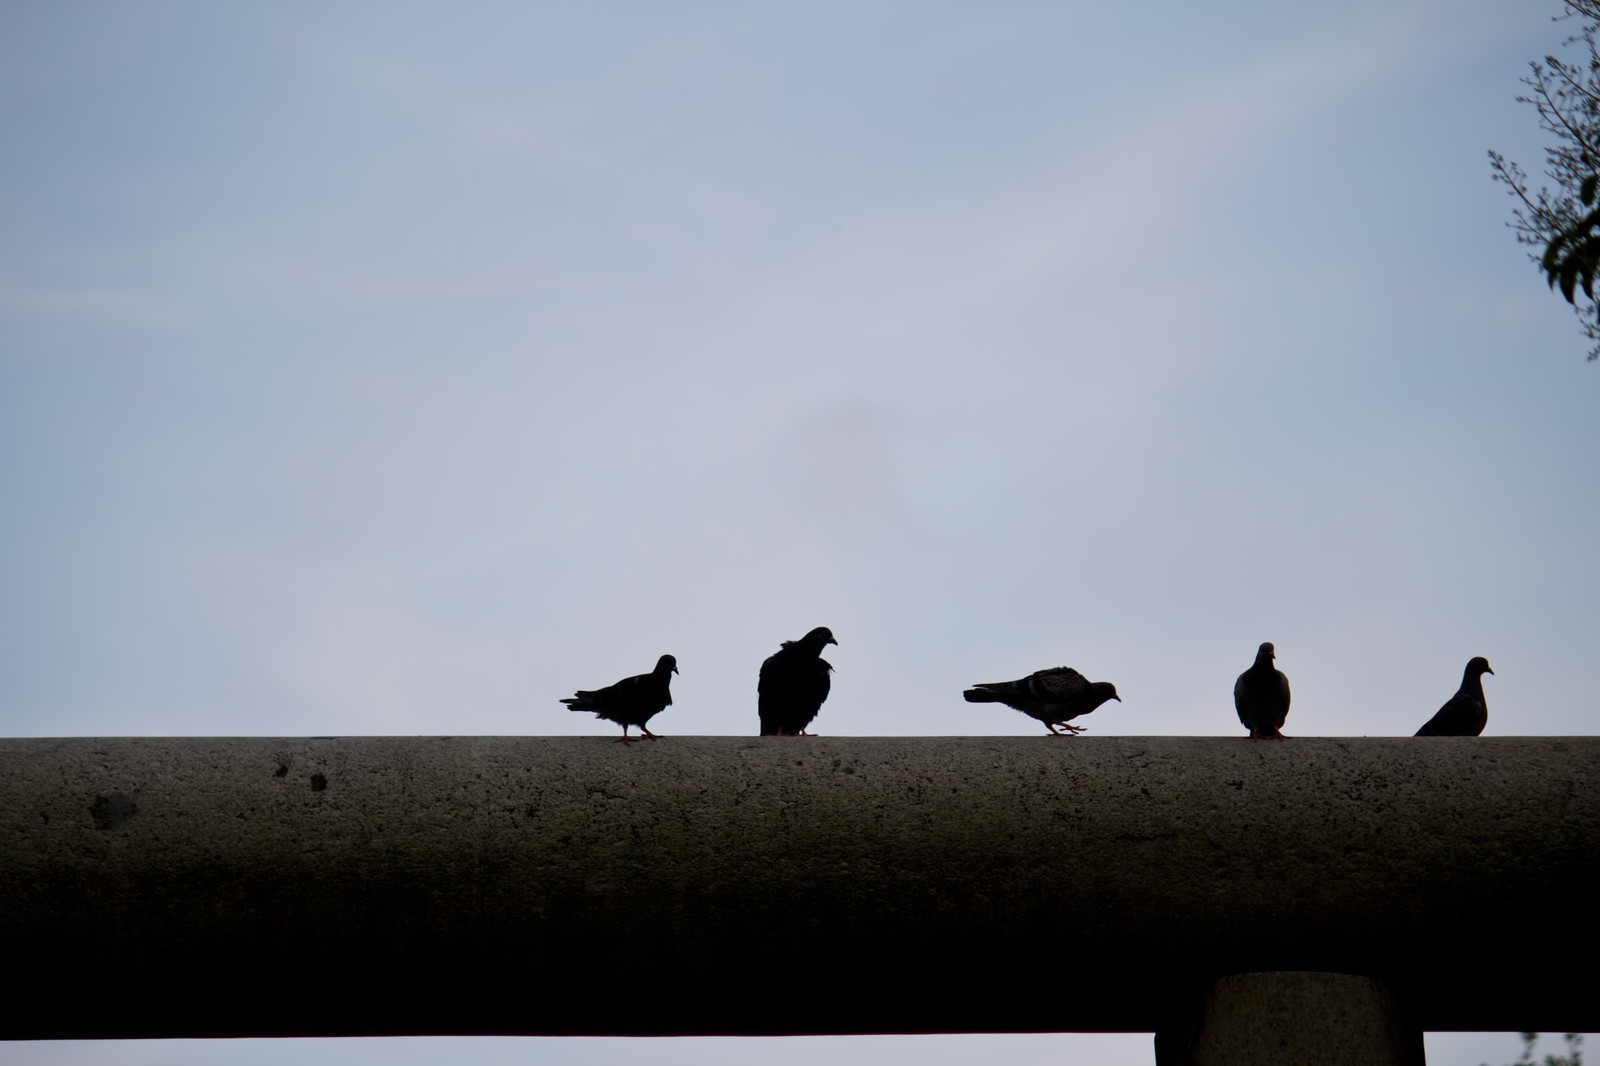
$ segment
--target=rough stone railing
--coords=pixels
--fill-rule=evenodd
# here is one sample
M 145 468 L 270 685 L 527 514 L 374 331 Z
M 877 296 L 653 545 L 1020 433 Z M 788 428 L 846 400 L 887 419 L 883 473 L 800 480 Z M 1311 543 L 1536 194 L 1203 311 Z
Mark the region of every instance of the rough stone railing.
M 1422 1030 L 1600 1030 L 1592 964 L 1600 937 L 1600 738 L 1050 738 L 670 738 L 627 745 L 596 738 L 456 737 L 29 739 L 0 740 L 0 952 L 18 976 L 0 1022 L 1 1038 L 459 1034 L 718 1035 L 1162 1030 L 1162 1062 L 1188 1062 L 1227 995 L 1247 986 L 1217 977 L 1303 971 L 1372 977 L 1385 1024 L 1405 1042 Z M 1290 977 L 1269 977 L 1262 1003 L 1292 1003 Z

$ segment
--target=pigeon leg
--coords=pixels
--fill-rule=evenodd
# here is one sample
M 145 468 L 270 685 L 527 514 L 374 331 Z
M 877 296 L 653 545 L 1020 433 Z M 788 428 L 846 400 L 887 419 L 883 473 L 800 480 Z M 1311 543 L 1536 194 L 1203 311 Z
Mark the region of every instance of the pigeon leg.
M 621 743 L 626 743 L 634 741 L 638 739 L 629 736 L 627 731 L 629 726 L 623 724 L 623 736 L 615 741 Z
M 644 737 L 651 739 L 659 739 L 659 735 L 650 732 L 646 726 L 642 725 L 640 727 Z

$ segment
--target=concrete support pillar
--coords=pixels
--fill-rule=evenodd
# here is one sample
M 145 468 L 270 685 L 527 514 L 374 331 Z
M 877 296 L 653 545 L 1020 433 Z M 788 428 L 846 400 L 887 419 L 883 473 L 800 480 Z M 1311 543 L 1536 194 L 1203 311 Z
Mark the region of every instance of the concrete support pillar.
M 1422 1030 L 1409 1023 L 1386 984 L 1368 977 L 1329 973 L 1290 971 L 1231 975 L 1209 982 L 1189 1008 L 1156 1033 L 1156 1066 L 1424 1066 Z

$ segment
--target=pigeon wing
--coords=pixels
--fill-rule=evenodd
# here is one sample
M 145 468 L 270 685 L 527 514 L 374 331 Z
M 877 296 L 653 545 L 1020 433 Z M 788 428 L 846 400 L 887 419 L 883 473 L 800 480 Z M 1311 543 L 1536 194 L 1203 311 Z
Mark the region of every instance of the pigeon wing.
M 1020 682 L 1034 699 L 1050 703 L 1067 704 L 1073 702 L 1089 688 L 1089 682 L 1081 673 L 1071 667 L 1059 667 L 1036 672 Z

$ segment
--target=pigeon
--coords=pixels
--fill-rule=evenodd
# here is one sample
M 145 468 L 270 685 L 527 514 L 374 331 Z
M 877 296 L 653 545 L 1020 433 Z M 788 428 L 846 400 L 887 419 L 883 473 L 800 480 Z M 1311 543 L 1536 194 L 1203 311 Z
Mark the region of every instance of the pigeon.
M 1053 735 L 1071 735 L 1084 731 L 1082 727 L 1069 724 L 1072 719 L 1091 712 L 1108 700 L 1121 702 L 1113 684 L 1106 682 L 1090 682 L 1075 669 L 1063 666 L 1034 672 L 1026 677 L 1012 681 L 979 684 L 963 693 L 965 700 L 976 703 L 999 702 L 1042 722 Z
M 1260 644 L 1254 664 L 1237 679 L 1234 689 L 1234 700 L 1239 719 L 1248 728 L 1250 739 L 1289 739 L 1280 731 L 1290 707 L 1290 689 L 1287 677 L 1274 667 L 1275 649 L 1271 642 Z
M 1414 736 L 1479 736 L 1487 723 L 1487 709 L 1481 678 L 1484 673 L 1494 674 L 1485 657 L 1479 656 L 1471 659 L 1466 666 L 1461 684 L 1457 691 L 1417 732 Z
M 811 735 L 804 730 L 814 719 L 830 691 L 832 665 L 819 657 L 825 645 L 838 645 L 828 627 L 817 627 L 796 641 L 783 641 L 779 650 L 764 661 L 760 669 L 758 684 L 758 710 L 761 736 Z
M 627 742 L 642 739 L 628 736 L 628 726 L 638 726 L 645 737 L 656 739 L 657 735 L 647 729 L 648 720 L 672 703 L 669 687 L 671 674 L 678 673 L 675 656 L 661 655 L 653 672 L 629 677 L 604 688 L 592 691 L 578 690 L 573 697 L 560 700 L 572 711 L 592 711 L 598 718 L 622 725 L 623 735 L 618 742 Z

